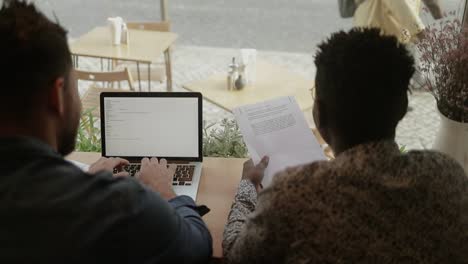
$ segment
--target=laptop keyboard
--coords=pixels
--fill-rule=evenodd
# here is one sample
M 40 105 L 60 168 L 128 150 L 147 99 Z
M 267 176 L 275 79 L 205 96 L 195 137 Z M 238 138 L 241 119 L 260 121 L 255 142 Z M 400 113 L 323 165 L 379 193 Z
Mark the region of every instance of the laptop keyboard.
M 185 165 L 179 164 L 178 166 L 177 164 L 175 175 L 174 173 L 173 184 L 175 186 L 190 186 L 192 183 L 193 176 L 195 169 L 195 165 Z M 134 177 L 136 173 L 140 171 L 141 164 L 132 164 L 125 166 L 122 171 L 124 171 L 128 172 L 130 176 Z M 114 169 L 114 173 L 116 173 L 121 172 L 116 169 Z

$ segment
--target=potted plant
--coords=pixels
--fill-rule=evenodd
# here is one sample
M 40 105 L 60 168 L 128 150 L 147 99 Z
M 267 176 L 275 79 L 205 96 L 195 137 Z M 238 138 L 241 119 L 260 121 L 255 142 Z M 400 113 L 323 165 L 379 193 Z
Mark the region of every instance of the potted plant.
M 203 155 L 206 157 L 215 157 L 238 158 L 246 158 L 248 155 L 248 151 L 236 121 L 234 120 L 223 119 L 220 124 L 216 128 L 216 123 L 210 124 L 204 123 L 203 138 Z
M 419 71 L 423 74 L 423 87 L 429 91 L 434 97 L 436 101 L 436 108 L 440 115 L 441 119 L 439 129 L 434 144 L 433 148 L 451 156 L 461 163 L 467 173 L 468 171 L 468 33 L 467 29 L 463 27 L 461 21 L 455 18 L 455 13 L 451 13 L 449 17 L 427 28 L 417 45 L 420 55 Z

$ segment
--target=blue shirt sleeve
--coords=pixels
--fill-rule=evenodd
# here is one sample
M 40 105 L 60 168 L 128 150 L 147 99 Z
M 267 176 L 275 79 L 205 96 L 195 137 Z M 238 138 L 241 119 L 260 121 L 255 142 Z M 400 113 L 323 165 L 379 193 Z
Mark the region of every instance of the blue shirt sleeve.
M 113 186 L 114 190 L 119 189 L 118 194 L 113 200 L 119 199 L 125 201 L 118 206 L 125 209 L 118 221 L 112 221 L 112 228 L 106 233 L 104 245 L 107 245 L 101 253 L 107 256 L 112 254 L 118 258 L 120 264 L 126 257 L 126 263 L 208 263 L 212 255 L 212 239 L 207 227 L 199 214 L 195 210 L 196 204 L 189 196 L 179 196 L 167 202 L 156 193 L 132 179 L 126 179 Z
M 186 256 L 188 259 L 197 260 L 196 263 L 206 263 L 212 257 L 212 238 L 206 226 L 198 212 L 195 210 L 197 206 L 192 198 L 187 196 L 179 196 L 169 201 L 169 204 L 172 206 L 179 216 L 179 235 L 177 239 L 177 243 L 179 248 L 179 254 Z M 185 263 L 184 259 L 180 259 L 181 263 Z M 208 260 L 205 256 L 209 256 Z

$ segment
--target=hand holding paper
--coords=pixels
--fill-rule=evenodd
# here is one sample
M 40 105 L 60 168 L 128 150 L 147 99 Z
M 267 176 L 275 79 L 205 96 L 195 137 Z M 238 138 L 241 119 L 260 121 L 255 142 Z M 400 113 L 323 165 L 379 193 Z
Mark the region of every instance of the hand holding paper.
M 262 190 L 263 186 L 262 182 L 264 177 L 265 171 L 268 166 L 269 161 L 269 157 L 265 156 L 261 160 L 257 165 L 254 165 L 253 160 L 251 159 L 245 162 L 244 165 L 243 171 L 242 178 L 243 179 L 251 181 L 254 185 L 257 191 L 258 192 Z
M 255 164 L 259 162 L 262 157 L 267 156 L 270 158 L 263 182 L 263 186 L 268 186 L 271 182 L 274 175 L 288 167 L 304 164 L 319 160 L 326 160 L 325 156 L 319 144 L 313 135 L 294 97 L 284 97 L 272 100 L 252 105 L 243 106 L 235 109 L 233 111 L 242 133 L 250 154 Z

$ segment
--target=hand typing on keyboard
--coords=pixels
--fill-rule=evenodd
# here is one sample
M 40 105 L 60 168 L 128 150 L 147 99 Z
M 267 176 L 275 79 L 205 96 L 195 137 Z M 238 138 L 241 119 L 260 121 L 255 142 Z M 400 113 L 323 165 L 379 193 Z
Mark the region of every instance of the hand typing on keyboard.
M 98 172 L 101 171 L 108 171 L 113 172 L 114 170 L 118 171 L 114 173 L 114 176 L 129 176 L 129 173 L 125 171 L 121 170 L 121 168 L 130 164 L 127 160 L 119 158 L 109 158 L 101 157 L 99 160 L 90 166 L 88 172 L 93 174 Z
M 156 158 L 147 159 L 149 158 L 143 158 L 141 164 L 141 169 L 136 175 L 137 180 L 146 185 L 153 190 L 159 193 L 164 199 L 169 200 L 176 197 L 176 195 L 172 187 L 173 183 L 173 179 L 176 169 L 176 165 L 172 164 L 168 166 L 167 160 L 163 159 L 159 160 Z

